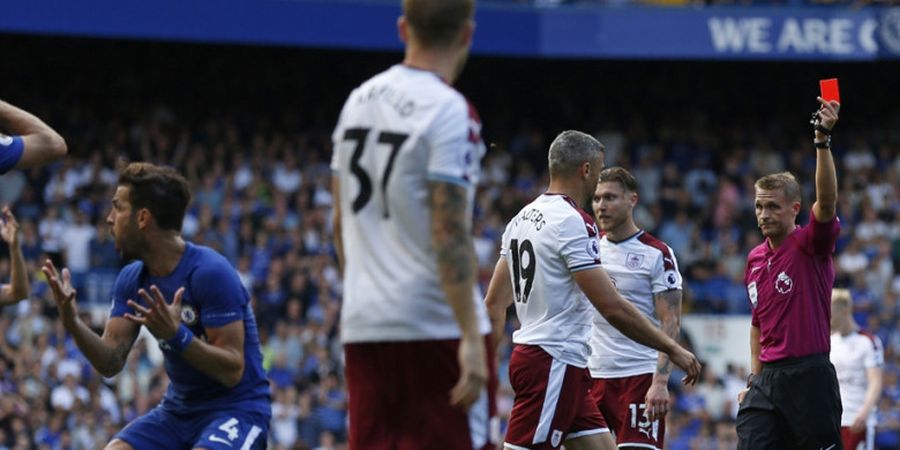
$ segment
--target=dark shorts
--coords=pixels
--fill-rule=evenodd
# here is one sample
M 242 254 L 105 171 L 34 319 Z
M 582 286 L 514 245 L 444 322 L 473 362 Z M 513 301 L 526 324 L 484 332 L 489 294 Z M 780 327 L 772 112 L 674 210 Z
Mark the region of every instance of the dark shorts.
M 416 450 L 420 449 L 483 450 L 493 449 L 499 429 L 494 400 L 497 383 L 493 350 L 486 337 L 486 346 L 490 380 L 480 399 L 467 411 L 450 405 L 450 391 L 457 382 L 460 374 L 457 352 L 459 343 L 457 339 L 443 340 L 364 343 L 351 343 L 344 346 L 346 361 L 345 373 L 348 392 L 349 432 L 349 450 Z
M 237 410 L 226 410 L 199 416 L 185 416 L 175 415 L 161 407 L 156 407 L 146 414 L 134 420 L 114 437 L 127 443 L 136 450 L 155 449 L 189 450 L 195 448 L 202 448 L 212 450 L 261 450 L 266 448 L 269 425 L 269 418 L 258 414 L 244 412 Z
M 509 364 L 510 381 L 515 394 L 515 398 L 505 439 L 505 446 L 515 449 L 556 449 L 566 440 L 610 431 L 591 396 L 592 379 L 587 368 L 581 368 L 569 365 L 555 359 L 538 346 L 526 345 L 515 345 Z
M 652 384 L 653 374 L 646 374 L 617 378 L 602 378 L 594 380 L 592 393 L 599 409 L 610 428 L 616 435 L 616 443 L 620 446 L 633 446 L 658 450 L 664 448 L 665 421 L 656 420 L 652 422 L 647 419 L 645 401 L 647 392 Z
M 792 358 L 765 364 L 760 374 L 754 378 L 751 387 L 739 408 L 737 420 L 738 450 L 778 450 L 782 449 L 799 450 L 843 450 L 840 421 L 842 409 L 835 371 L 826 353 L 796 358 Z

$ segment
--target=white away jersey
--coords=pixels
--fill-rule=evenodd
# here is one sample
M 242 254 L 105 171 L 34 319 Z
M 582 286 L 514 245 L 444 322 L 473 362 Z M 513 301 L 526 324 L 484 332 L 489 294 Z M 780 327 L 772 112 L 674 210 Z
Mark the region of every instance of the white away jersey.
M 603 267 L 613 281 L 619 293 L 629 301 L 653 323 L 658 326 L 659 322 L 655 315 L 655 295 L 664 291 L 682 289 L 682 278 L 678 270 L 677 262 L 672 249 L 663 242 L 646 232 L 640 231 L 631 237 L 620 242 L 612 242 L 604 235 L 600 240 L 600 251 Z M 593 316 L 594 324 L 591 340 L 592 354 L 588 365 L 594 378 L 613 378 L 652 373 L 656 370 L 658 351 L 631 340 L 614 327 L 597 311 Z
M 435 254 L 431 245 L 431 221 L 428 203 L 428 185 L 431 180 L 453 183 L 466 187 L 469 192 L 469 216 L 484 151 L 477 114 L 464 97 L 433 73 L 401 65 L 396 65 L 368 80 L 350 94 L 333 135 L 334 148 L 331 169 L 340 182 L 340 205 L 345 260 L 344 275 L 344 300 L 341 316 L 342 340 L 347 342 L 403 341 L 458 338 L 460 330 L 439 283 Z M 472 296 L 483 332 L 489 332 L 490 326 L 480 293 L 474 288 Z
M 883 347 L 879 338 L 865 331 L 861 330 L 844 336 L 839 333 L 831 333 L 831 346 L 830 359 L 836 370 L 843 409 L 841 420 L 841 426 L 851 426 L 859 413 L 865 399 L 865 394 L 868 384 L 867 369 L 875 367 L 882 367 L 884 363 Z M 874 423 L 874 413 L 868 420 Z
M 576 271 L 600 267 L 597 229 L 592 218 L 584 212 L 567 196 L 555 194 L 544 194 L 522 209 L 507 226 L 502 238 L 501 256 L 506 259 L 514 288 L 516 312 L 522 327 L 513 333 L 513 343 L 538 345 L 554 358 L 571 365 L 584 368 L 590 351 L 589 340 L 593 307 L 576 283 L 572 275 Z

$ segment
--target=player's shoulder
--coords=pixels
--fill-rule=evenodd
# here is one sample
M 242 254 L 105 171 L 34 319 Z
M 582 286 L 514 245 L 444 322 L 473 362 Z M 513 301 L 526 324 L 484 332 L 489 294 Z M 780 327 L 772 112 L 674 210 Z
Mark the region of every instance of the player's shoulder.
M 541 197 L 548 203 L 551 214 L 550 220 L 557 222 L 561 234 L 585 233 L 590 237 L 599 237 L 599 230 L 593 217 L 581 208 L 569 197 L 565 195 L 548 193 Z
M 648 254 L 662 259 L 665 269 L 670 270 L 675 268 L 675 256 L 670 246 L 668 246 L 665 242 L 648 232 L 644 231 L 639 234 L 634 240 L 635 244 L 639 246 Z
M 752 248 L 748 254 L 748 261 L 752 261 L 764 258 L 768 251 L 768 242 L 764 239 L 763 242 Z
M 861 327 L 857 332 L 861 339 L 864 339 L 869 346 L 870 344 L 872 348 L 876 350 L 881 347 L 881 342 L 879 337 L 868 330 Z
M 144 267 L 143 261 L 136 260 L 127 264 L 120 270 L 117 278 L 117 282 L 122 283 L 137 283 L 140 277 Z
M 209 247 L 186 242 L 186 251 L 189 252 L 191 271 L 202 270 L 212 270 L 219 271 L 225 269 L 232 270 L 231 263 L 221 254 L 215 250 Z

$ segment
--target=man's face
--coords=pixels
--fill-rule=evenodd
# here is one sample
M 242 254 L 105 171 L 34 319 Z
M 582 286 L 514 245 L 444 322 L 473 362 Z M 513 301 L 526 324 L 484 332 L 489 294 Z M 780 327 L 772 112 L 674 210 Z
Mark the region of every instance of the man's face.
M 598 183 L 593 198 L 593 208 L 594 214 L 600 229 L 605 231 L 614 229 L 620 226 L 630 218 L 637 199 L 637 194 L 626 190 L 621 183 L 614 181 Z
M 130 202 L 130 187 L 119 185 L 112 200 L 112 206 L 106 220 L 116 248 L 125 260 L 135 259 L 140 238 L 136 221 L 136 215 Z
M 780 239 L 787 235 L 793 228 L 800 206 L 799 202 L 794 202 L 788 199 L 782 189 L 772 190 L 765 190 L 756 188 L 755 211 L 758 225 L 763 235 L 768 238 Z

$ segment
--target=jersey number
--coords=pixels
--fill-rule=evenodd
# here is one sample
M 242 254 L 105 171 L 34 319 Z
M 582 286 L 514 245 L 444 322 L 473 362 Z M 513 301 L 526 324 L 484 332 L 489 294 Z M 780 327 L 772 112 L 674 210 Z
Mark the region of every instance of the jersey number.
M 532 288 L 536 266 L 536 262 L 534 250 L 531 241 L 527 240 L 522 241 L 520 246 L 518 239 L 513 239 L 510 243 L 510 251 L 512 256 L 515 297 L 517 302 L 526 303 Z M 523 279 L 525 282 L 524 288 L 520 285 Z
M 357 213 L 368 204 L 371 199 L 373 187 L 371 178 L 364 168 L 359 163 L 366 147 L 367 137 L 372 129 L 366 128 L 353 128 L 345 130 L 344 141 L 355 141 L 355 147 L 350 162 L 350 170 L 357 179 L 360 186 L 359 193 L 352 203 L 353 212 Z M 409 135 L 382 131 L 378 135 L 377 143 L 391 146 L 390 154 L 380 183 L 383 206 L 383 217 L 388 218 L 389 214 L 387 199 L 387 187 L 397 154 Z

